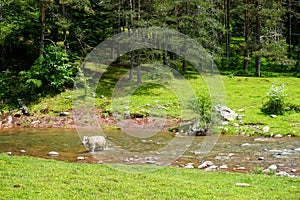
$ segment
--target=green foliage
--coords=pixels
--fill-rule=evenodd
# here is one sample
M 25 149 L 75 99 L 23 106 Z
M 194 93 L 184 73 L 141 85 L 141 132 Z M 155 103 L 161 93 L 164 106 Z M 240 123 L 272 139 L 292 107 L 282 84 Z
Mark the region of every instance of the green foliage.
M 285 109 L 285 101 L 286 93 L 285 95 L 284 85 L 276 86 L 274 83 L 271 88 L 267 93 L 267 97 L 265 97 L 269 100 L 263 104 L 262 111 L 263 112 L 266 114 L 272 114 L 281 115 L 284 113 Z
M 42 87 L 43 92 L 49 90 L 55 92 L 60 92 L 64 90 L 65 86 L 72 86 L 74 81 L 73 77 L 75 76 L 75 68 L 71 66 L 68 62 L 68 57 L 65 51 L 59 47 L 53 46 L 46 46 L 43 56 L 39 57 L 36 61 L 34 65 L 27 71 L 21 71 L 19 74 L 21 78 L 24 82 L 23 83 L 23 89 L 28 92 L 33 92 Z
M 212 103 L 209 94 L 205 93 L 197 93 L 196 98 L 197 99 L 191 100 L 191 102 L 189 104 L 190 109 L 195 111 L 198 114 L 199 124 L 200 127 L 207 127 L 211 122 L 212 124 Z
M 263 168 L 261 167 L 254 167 L 253 170 L 253 174 L 264 174 Z

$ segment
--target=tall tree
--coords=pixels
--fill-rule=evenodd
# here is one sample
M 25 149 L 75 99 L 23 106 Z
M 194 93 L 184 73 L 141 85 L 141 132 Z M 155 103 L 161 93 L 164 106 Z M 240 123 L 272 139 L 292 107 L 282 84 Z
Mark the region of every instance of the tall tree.
M 230 49 L 231 33 L 230 23 L 231 19 L 231 12 L 230 14 L 231 8 L 231 0 L 226 0 L 225 6 L 226 8 L 226 56 L 228 60 L 230 57 Z

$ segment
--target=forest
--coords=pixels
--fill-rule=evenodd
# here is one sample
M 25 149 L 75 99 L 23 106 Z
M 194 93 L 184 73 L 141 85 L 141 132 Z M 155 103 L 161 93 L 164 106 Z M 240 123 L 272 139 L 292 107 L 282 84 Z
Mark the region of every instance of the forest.
M 6 108 L 17 105 L 18 99 L 22 99 L 25 103 L 35 102 L 39 97 L 62 92 L 67 88 L 72 88 L 79 69 L 87 54 L 101 42 L 116 34 L 126 31 L 131 32 L 137 28 L 160 27 L 177 31 L 195 40 L 209 52 L 222 74 L 264 77 L 289 75 L 299 77 L 300 69 L 300 1 L 294 0 L 174 0 L 79 0 L 0 0 L 0 72 L 0 109 Z M 128 63 L 138 66 L 143 59 L 147 61 L 154 60 L 166 64 L 172 62 L 171 66 L 183 73 L 189 69 L 189 64 L 185 59 L 163 50 L 157 50 L 155 56 L 151 56 L 152 52 L 146 49 L 134 52 L 129 56 L 118 55 L 114 62 L 118 66 L 129 67 Z

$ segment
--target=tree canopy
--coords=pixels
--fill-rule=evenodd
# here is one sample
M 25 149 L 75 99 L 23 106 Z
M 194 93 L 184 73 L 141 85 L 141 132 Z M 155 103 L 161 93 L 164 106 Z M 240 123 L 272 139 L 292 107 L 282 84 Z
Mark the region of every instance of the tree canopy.
M 132 31 L 136 28 L 156 26 L 176 30 L 198 41 L 213 57 L 217 65 L 222 72 L 229 72 L 234 74 L 264 76 L 271 72 L 291 73 L 299 77 L 300 65 L 300 4 L 298 0 L 180 0 L 171 1 L 167 0 L 160 1 L 156 0 L 42 0 L 38 1 L 30 0 L 1 0 L 0 5 L 0 68 L 2 72 L 0 76 L 0 97 L 2 105 L 16 100 L 19 95 L 28 101 L 33 101 L 32 95 L 44 95 L 61 91 L 66 87 L 72 86 L 72 81 L 82 61 L 87 54 L 102 41 L 118 33 L 125 31 Z M 164 64 L 173 63 L 175 68 L 185 72 L 188 63 L 183 58 L 166 51 L 160 50 L 155 53 L 144 50 L 133 52 L 122 60 L 133 65 L 140 62 L 142 58 L 161 60 Z M 122 62 L 118 57 L 122 55 L 117 55 L 116 62 Z M 58 74 L 65 78 L 55 78 Z

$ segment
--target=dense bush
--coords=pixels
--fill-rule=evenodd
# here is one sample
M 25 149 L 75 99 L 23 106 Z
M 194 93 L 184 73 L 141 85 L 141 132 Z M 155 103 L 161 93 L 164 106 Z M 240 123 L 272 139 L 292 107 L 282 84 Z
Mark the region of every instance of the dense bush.
M 284 113 L 286 105 L 285 106 L 285 101 L 286 93 L 285 95 L 284 85 L 277 86 L 274 84 L 267 93 L 267 100 L 263 105 L 263 106 L 261 110 L 266 114 L 274 114 L 281 115 Z
M 19 73 L 23 91 L 32 94 L 39 93 L 43 94 L 60 92 L 64 90 L 66 86 L 67 87 L 73 86 L 74 79 L 73 79 L 76 74 L 76 69 L 69 62 L 67 53 L 59 47 L 53 46 L 47 46 L 44 51 L 44 54 L 38 58 L 32 67 L 27 71 L 22 71 Z
M 74 82 L 74 78 L 77 72 L 77 68 L 69 63 L 68 56 L 66 52 L 62 48 L 54 46 L 47 46 L 44 51 L 42 56 L 37 59 L 34 64 L 29 70 L 25 71 L 21 71 L 17 74 L 14 73 L 8 70 L 0 75 L 0 84 L 1 88 L 0 93 L 0 99 L 2 99 L 1 103 L 0 108 L 4 108 L 5 104 L 13 105 L 17 105 L 17 99 L 22 99 L 25 103 L 36 101 L 40 96 L 44 96 L 48 94 L 56 94 L 62 91 L 67 87 L 72 87 Z

